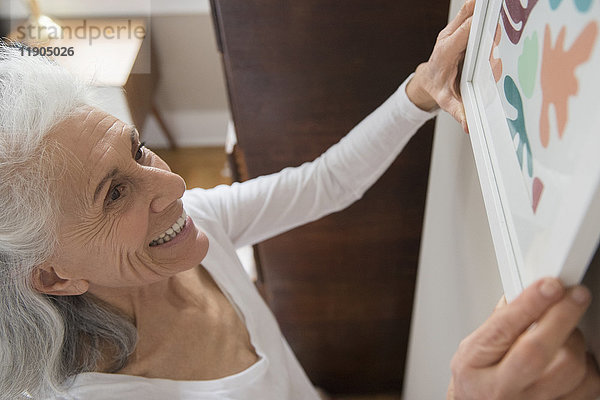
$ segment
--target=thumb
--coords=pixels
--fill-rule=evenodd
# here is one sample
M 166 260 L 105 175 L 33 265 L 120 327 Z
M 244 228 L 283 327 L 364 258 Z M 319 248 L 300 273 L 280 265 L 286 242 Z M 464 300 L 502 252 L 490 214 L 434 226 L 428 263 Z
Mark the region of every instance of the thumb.
M 463 355 L 472 367 L 486 367 L 499 362 L 520 335 L 542 316 L 549 308 L 564 296 L 565 289 L 557 278 L 545 278 L 535 283 L 526 289 L 511 303 L 497 309 L 488 320 L 469 337 L 469 345 L 465 347 Z
M 453 97 L 445 102 L 441 102 L 440 106 L 450 114 L 456 121 L 460 123 L 466 133 L 468 133 L 468 127 L 464 107 L 461 101 Z

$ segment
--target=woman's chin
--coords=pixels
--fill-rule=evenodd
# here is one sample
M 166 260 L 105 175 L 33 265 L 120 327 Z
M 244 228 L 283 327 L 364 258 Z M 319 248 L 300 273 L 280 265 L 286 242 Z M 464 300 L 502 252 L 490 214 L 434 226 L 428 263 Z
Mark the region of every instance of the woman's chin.
M 185 256 L 186 261 L 189 260 L 190 268 L 200 265 L 205 258 L 208 252 L 209 248 L 209 240 L 205 233 L 197 229 L 196 239 L 190 246 L 187 250 L 186 257 Z

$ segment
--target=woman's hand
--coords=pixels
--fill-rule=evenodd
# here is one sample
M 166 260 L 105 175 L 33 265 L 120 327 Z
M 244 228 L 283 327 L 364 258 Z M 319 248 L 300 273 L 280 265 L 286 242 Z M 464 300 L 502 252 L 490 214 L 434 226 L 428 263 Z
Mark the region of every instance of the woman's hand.
M 468 132 L 465 113 L 460 94 L 460 77 L 475 4 L 475 0 L 467 0 L 464 4 L 456 17 L 439 33 L 436 43 L 429 60 L 425 63 L 419 65 L 413 78 L 409 83 L 406 90 L 409 98 L 417 107 L 429 111 L 439 106 L 450 114 L 462 125 L 464 130 Z
M 556 278 L 547 278 L 533 284 L 509 305 L 500 305 L 483 325 L 462 341 L 451 363 L 452 377 L 447 396 L 448 400 L 471 399 L 508 399 L 512 400 L 563 399 L 596 399 L 600 394 L 600 377 L 593 357 L 586 355 L 586 346 L 582 335 L 575 327 L 590 303 L 590 292 L 580 285 L 566 291 Z

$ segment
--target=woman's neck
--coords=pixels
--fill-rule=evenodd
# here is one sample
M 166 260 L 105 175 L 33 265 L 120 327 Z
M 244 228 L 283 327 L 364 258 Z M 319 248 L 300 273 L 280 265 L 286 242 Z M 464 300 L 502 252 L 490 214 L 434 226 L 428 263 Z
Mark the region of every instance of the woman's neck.
M 143 286 L 114 288 L 90 285 L 90 294 L 113 307 L 131 319 L 139 330 L 143 324 L 153 320 L 160 315 L 169 315 L 191 307 L 201 310 L 206 304 L 205 297 L 211 293 L 207 288 L 211 287 L 212 278 L 202 273 L 205 268 L 201 267 L 185 271 L 160 281 Z
M 115 307 L 134 320 L 138 333 L 138 341 L 135 351 L 124 368 L 118 373 L 155 378 L 182 380 L 201 380 L 221 378 L 241 371 L 249 367 L 258 360 L 246 327 L 231 304 L 203 266 L 183 272 L 164 281 L 138 288 L 123 290 L 94 290 L 93 295 Z

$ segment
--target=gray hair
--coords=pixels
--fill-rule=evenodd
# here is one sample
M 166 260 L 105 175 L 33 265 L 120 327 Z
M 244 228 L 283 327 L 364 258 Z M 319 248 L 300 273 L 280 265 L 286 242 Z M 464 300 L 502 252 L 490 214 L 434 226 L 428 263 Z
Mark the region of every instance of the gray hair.
M 36 267 L 48 259 L 59 245 L 55 234 L 60 207 L 53 193 L 60 171 L 58 167 L 61 149 L 44 139 L 52 127 L 69 116 L 79 106 L 90 103 L 91 88 L 75 79 L 66 71 L 44 58 L 23 56 L 18 48 L 0 43 L 0 399 L 37 398 L 54 395 L 64 389 L 72 377 L 81 372 L 94 371 L 102 361 L 113 373 L 124 366 L 136 343 L 136 329 L 128 319 L 88 294 L 77 296 L 53 296 L 41 294 L 32 287 L 32 275 Z

